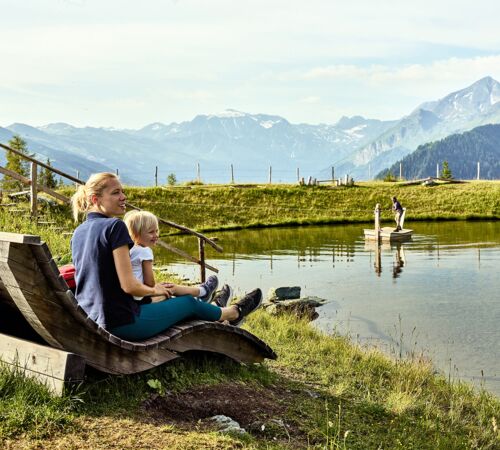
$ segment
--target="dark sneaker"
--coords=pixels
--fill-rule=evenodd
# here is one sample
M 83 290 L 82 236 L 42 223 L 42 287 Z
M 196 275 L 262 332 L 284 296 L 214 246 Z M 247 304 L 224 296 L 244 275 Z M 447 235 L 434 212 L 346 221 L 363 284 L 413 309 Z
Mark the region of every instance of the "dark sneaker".
M 226 307 L 233 296 L 233 292 L 232 288 L 228 285 L 224 284 L 221 289 L 220 291 L 219 291 L 213 296 L 212 301 L 214 303 L 219 307 L 223 308 Z
M 245 295 L 242 299 L 238 301 L 234 304 L 237 308 L 239 312 L 239 317 L 235 320 L 228 322 L 234 326 L 240 326 L 244 321 L 245 317 L 257 309 L 261 305 L 262 299 L 262 292 L 260 289 L 256 289 Z
M 218 280 L 217 276 L 211 274 L 205 282 L 200 285 L 200 287 L 204 287 L 207 293 L 203 296 L 198 297 L 201 301 L 206 302 L 210 302 L 214 293 L 218 286 Z

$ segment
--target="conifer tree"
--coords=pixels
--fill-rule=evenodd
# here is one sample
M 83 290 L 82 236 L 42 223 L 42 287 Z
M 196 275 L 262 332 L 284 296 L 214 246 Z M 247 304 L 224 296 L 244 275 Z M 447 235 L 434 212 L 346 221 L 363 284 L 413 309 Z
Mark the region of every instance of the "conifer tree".
M 19 174 L 25 176 L 29 176 L 29 163 L 20 156 L 11 151 L 7 151 L 6 160 L 7 159 L 6 168 Z M 20 136 L 16 135 L 8 142 L 8 146 L 28 156 L 30 156 L 27 149 L 27 143 Z M 4 178 L 2 182 L 2 188 L 10 190 L 21 190 L 23 187 L 22 183 L 4 174 Z
M 441 178 L 446 179 L 451 179 L 453 178 L 452 173 L 450 169 L 447 161 L 445 160 L 442 165 Z
M 52 189 L 57 187 L 57 182 L 55 178 L 54 171 L 53 173 L 50 169 L 43 167 L 40 168 L 39 180 L 39 184 L 40 184 Z M 47 158 L 46 163 L 48 166 L 52 166 L 49 158 Z

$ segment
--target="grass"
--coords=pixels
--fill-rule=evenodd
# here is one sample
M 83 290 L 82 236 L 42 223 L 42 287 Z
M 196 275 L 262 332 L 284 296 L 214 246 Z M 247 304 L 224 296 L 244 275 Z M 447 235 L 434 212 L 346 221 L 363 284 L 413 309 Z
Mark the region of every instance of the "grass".
M 500 434 L 495 425 L 500 415 L 500 401 L 485 392 L 477 392 L 465 383 L 451 382 L 436 373 L 428 362 L 416 360 L 392 360 L 375 349 L 361 348 L 342 336 L 328 336 L 310 327 L 308 323 L 290 316 L 273 317 L 262 311 L 250 316 L 247 328 L 269 343 L 279 354 L 279 360 L 253 366 L 242 366 L 225 359 L 190 357 L 138 375 L 118 377 L 90 373 L 86 383 L 77 391 L 61 399 L 50 397 L 43 388 L 7 371 L 0 372 L 1 417 L 0 440 L 7 448 L 84 448 L 325 448 L 373 449 L 382 448 L 445 449 L 496 449 L 500 444 Z M 264 431 L 247 436 L 222 435 L 208 430 L 195 421 L 189 429 L 146 418 L 140 404 L 146 399 L 170 392 L 179 392 L 197 385 L 214 385 L 220 387 L 221 397 L 227 383 L 241 383 L 263 393 L 274 386 L 299 393 L 288 402 L 286 412 L 268 423 Z M 290 425 L 287 437 L 279 423 Z
M 375 349 L 363 348 L 342 336 L 328 336 L 292 316 L 275 317 L 258 311 L 248 319 L 246 327 L 269 344 L 279 354 L 279 360 L 251 366 L 242 366 L 220 358 L 191 357 L 133 376 L 106 376 L 90 372 L 85 383 L 62 398 L 52 398 L 44 387 L 0 366 L 0 442 L 4 448 L 20 449 L 99 448 L 121 449 L 146 448 L 249 448 L 264 449 L 293 448 L 360 449 L 394 448 L 417 449 L 500 449 L 500 400 L 488 393 L 437 374 L 430 363 L 417 357 L 391 359 Z M 200 230 L 300 223 L 324 223 L 372 220 L 373 207 L 377 201 L 388 207 L 390 195 L 397 195 L 408 208 L 411 219 L 462 219 L 479 218 L 498 219 L 500 215 L 500 183 L 477 182 L 464 185 L 450 185 L 427 188 L 416 186 L 405 187 L 380 183 L 337 189 L 278 186 L 234 188 L 226 186 L 205 186 L 161 188 L 131 188 L 127 190 L 130 202 L 152 210 L 163 217 Z M 144 401 L 172 392 L 180 394 L 191 387 L 212 385 L 220 387 L 221 397 L 229 382 L 251 387 L 263 397 L 277 387 L 290 393 L 285 411 L 266 423 L 265 429 L 242 436 L 218 434 L 196 420 L 188 428 L 149 417 L 143 410 Z M 53 226 L 39 226 L 23 217 L 0 212 L 0 230 L 41 235 L 61 263 L 70 261 L 69 235 L 63 235 L 60 228 L 70 230 L 73 226 L 69 212 L 65 207 L 44 210 L 45 216 L 56 222 Z M 387 212 L 387 221 L 393 217 Z
M 397 183 L 364 183 L 351 187 L 311 187 L 290 185 L 237 187 L 211 185 L 182 187 L 128 188 L 127 193 L 130 202 L 144 209 L 150 210 L 162 217 L 202 231 L 267 226 L 372 222 L 374 208 L 377 202 L 384 208 L 382 219 L 393 222 L 390 197 L 396 195 L 408 209 L 407 220 L 443 220 L 500 219 L 500 182 L 473 182 L 465 184 L 450 184 L 431 187 L 417 186 L 403 186 Z

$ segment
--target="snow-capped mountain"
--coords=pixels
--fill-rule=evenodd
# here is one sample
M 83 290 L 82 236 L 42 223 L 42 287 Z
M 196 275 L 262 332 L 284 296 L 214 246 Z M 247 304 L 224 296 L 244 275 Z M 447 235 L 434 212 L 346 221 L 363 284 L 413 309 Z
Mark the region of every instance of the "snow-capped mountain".
M 338 166 L 338 170 L 343 173 L 349 173 L 357 179 L 365 179 L 372 175 L 389 166 L 411 153 L 421 144 L 443 138 L 454 133 L 466 131 L 480 125 L 495 123 L 500 123 L 500 84 L 491 77 L 486 77 L 464 89 L 450 94 L 439 100 L 422 104 L 409 115 L 404 117 L 391 128 L 366 145 L 361 147 L 353 153 L 347 156 Z
M 28 141 L 28 148 L 42 159 L 50 158 L 54 166 L 73 174 L 78 170 L 82 178 L 86 178 L 91 172 L 118 169 L 124 181 L 130 184 L 151 185 L 154 181 L 155 166 L 159 168 L 159 182 L 164 183 L 168 174 L 174 172 L 181 181 L 195 179 L 197 162 L 201 167 L 203 181 L 211 182 L 229 182 L 229 166 L 233 164 L 237 181 L 261 181 L 266 180 L 269 166 L 273 166 L 273 180 L 294 181 L 298 167 L 302 176 L 330 177 L 332 164 L 338 177 L 348 173 L 356 179 L 367 179 L 415 150 L 418 145 L 471 129 L 479 125 L 500 122 L 500 84 L 489 76 L 464 89 L 450 94 L 439 100 L 422 104 L 407 116 L 395 121 L 380 121 L 359 116 L 343 117 L 335 124 L 293 124 L 279 115 L 253 114 L 229 109 L 219 114 L 198 115 L 191 121 L 166 124 L 156 122 L 137 130 L 122 130 L 88 127 L 80 128 L 64 123 L 56 123 L 37 128 L 22 124 L 13 124 L 0 130 L 0 141 L 6 143 L 15 132 Z M 4 160 L 4 154 L 0 153 L 0 162 Z

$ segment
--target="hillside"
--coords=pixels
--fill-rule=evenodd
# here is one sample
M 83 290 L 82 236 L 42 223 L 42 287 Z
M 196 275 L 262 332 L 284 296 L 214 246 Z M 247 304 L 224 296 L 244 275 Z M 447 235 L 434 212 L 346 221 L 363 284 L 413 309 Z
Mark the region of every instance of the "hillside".
M 416 151 L 402 159 L 403 177 L 407 179 L 419 179 L 436 175 L 437 163 L 441 168 L 443 161 L 447 161 L 454 177 L 458 179 L 473 179 L 477 177 L 477 162 L 480 162 L 480 179 L 500 179 L 500 125 L 484 125 L 464 133 L 451 135 L 444 139 L 419 146 Z M 389 168 L 380 172 L 376 177 L 381 179 L 390 171 L 394 174 L 399 174 L 399 160 Z

